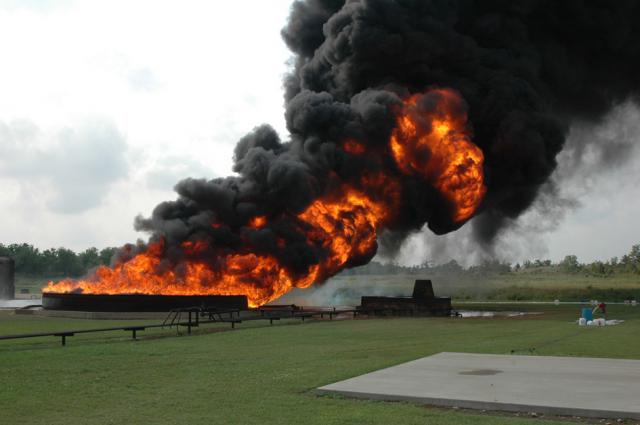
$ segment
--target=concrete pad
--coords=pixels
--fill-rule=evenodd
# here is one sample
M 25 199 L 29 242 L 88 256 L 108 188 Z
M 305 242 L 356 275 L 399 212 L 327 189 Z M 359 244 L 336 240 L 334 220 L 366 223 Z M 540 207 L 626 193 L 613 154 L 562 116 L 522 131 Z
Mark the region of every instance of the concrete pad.
M 547 414 L 607 418 L 629 418 L 640 419 L 640 360 L 627 360 L 591 358 L 493 355 L 445 352 L 318 388 L 322 393 L 338 393 L 352 397 L 397 401 L 411 401 L 433 405 L 492 410 L 532 412 Z

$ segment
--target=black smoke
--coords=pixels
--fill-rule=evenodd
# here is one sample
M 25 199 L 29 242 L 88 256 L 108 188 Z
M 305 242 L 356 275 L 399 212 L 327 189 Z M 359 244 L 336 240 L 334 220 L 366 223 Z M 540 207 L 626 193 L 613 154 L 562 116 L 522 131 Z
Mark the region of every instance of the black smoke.
M 235 252 L 271 253 L 290 269 L 303 273 L 322 259 L 323 249 L 308 242 L 292 219 L 313 201 L 343 182 L 357 186 L 363 172 L 382 170 L 397 175 L 402 184 L 402 205 L 386 239 L 397 241 L 426 222 L 438 234 L 455 230 L 460 224 L 450 222 L 449 205 L 434 189 L 418 177 L 400 176 L 386 147 L 403 97 L 435 87 L 449 87 L 460 93 L 466 102 L 474 141 L 484 152 L 487 193 L 472 227 L 476 238 L 488 244 L 506 223 L 522 214 L 540 194 L 554 169 L 572 121 L 596 121 L 614 105 L 637 96 L 640 85 L 640 2 L 633 1 L 393 0 L 340 1 L 332 0 L 294 1 L 288 23 L 281 35 L 295 56 L 295 65 L 285 80 L 286 123 L 291 139 L 283 141 L 269 125 L 260 126 L 239 141 L 233 158 L 236 176 L 206 180 L 186 179 L 175 186 L 179 199 L 158 205 L 150 218 L 137 218 L 136 227 L 166 241 L 167 258 L 179 259 L 183 241 L 204 240 L 209 248 L 200 255 L 208 259 Z M 348 138 L 364 143 L 372 154 L 362 157 L 345 152 L 341 146 Z M 256 216 L 266 216 L 269 222 L 261 229 L 246 226 Z M 370 260 L 371 255 L 353 261 L 348 267 Z
M 290 23 L 283 31 L 284 40 L 297 55 L 296 68 L 286 81 L 286 97 L 290 100 L 306 90 L 330 93 L 334 99 L 346 102 L 364 89 L 399 86 L 411 92 L 419 92 L 430 86 L 447 86 L 458 90 L 469 104 L 469 117 L 474 129 L 474 141 L 484 152 L 488 190 L 482 213 L 473 224 L 478 239 L 490 241 L 501 228 L 506 218 L 515 218 L 529 207 L 556 166 L 556 156 L 562 148 L 569 126 L 573 120 L 597 120 L 614 105 L 637 95 L 640 84 L 640 31 L 636 23 L 640 17 L 640 3 L 633 1 L 439 1 L 409 0 L 403 1 L 372 0 L 348 2 L 342 7 L 331 1 L 294 2 Z M 330 12 L 334 12 L 330 19 L 320 23 Z

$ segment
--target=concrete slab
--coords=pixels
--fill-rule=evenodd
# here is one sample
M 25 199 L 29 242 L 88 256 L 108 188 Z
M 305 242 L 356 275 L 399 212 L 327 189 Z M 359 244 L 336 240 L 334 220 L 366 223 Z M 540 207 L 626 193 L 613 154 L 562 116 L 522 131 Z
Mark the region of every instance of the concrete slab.
M 640 360 L 627 360 L 592 358 L 492 355 L 445 352 L 318 388 L 320 392 L 341 394 L 352 397 L 397 401 L 412 401 L 426 404 L 478 409 L 531 412 L 547 414 L 605 418 L 629 418 L 640 419 Z

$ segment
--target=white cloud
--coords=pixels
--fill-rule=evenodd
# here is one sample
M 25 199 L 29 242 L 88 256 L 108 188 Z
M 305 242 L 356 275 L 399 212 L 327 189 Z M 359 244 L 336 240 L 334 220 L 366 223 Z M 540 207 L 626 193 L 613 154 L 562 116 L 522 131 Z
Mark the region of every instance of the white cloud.
M 13 180 L 7 186 L 12 185 L 19 188 L 19 193 L 27 199 L 33 196 L 45 201 L 48 208 L 55 213 L 78 213 L 92 208 L 100 204 L 114 182 L 124 178 L 128 172 L 128 166 L 125 156 L 127 147 L 124 138 L 112 123 L 97 120 L 84 123 L 77 128 L 65 128 L 50 134 L 42 131 L 32 123 L 23 121 L 7 124 L 0 122 L 0 176 Z
M 147 186 L 152 189 L 167 191 L 172 190 L 176 183 L 188 177 L 210 179 L 215 177 L 213 170 L 196 160 L 191 158 L 182 156 L 171 155 L 161 158 L 153 163 L 145 176 Z
M 192 0 L 184 2 L 130 1 L 11 1 L 0 4 L 0 50 L 4 59 L 0 72 L 0 121 L 11 127 L 12 137 L 20 143 L 0 141 L 0 150 L 6 158 L 0 159 L 0 206 L 4 211 L 0 226 L 1 242 L 30 242 L 42 247 L 62 245 L 81 250 L 89 246 L 119 245 L 145 235 L 136 234 L 131 226 L 136 214 L 148 215 L 158 202 L 175 197 L 171 187 L 187 175 L 210 178 L 230 174 L 235 141 L 263 121 L 272 124 L 286 138 L 283 114 L 282 79 L 290 55 L 280 38 L 291 0 L 230 2 Z M 103 117 L 117 133 L 110 150 L 100 137 L 108 137 L 88 124 L 96 117 Z
M 8 11 L 25 10 L 42 13 L 46 13 L 56 9 L 67 8 L 73 4 L 73 0 L 2 0 L 0 3 L 0 9 L 4 9 Z
M 161 83 L 157 79 L 155 75 L 149 68 L 143 67 L 144 68 L 133 69 L 127 74 L 127 78 L 130 86 L 133 90 L 138 91 L 152 91 L 156 90 L 161 87 Z

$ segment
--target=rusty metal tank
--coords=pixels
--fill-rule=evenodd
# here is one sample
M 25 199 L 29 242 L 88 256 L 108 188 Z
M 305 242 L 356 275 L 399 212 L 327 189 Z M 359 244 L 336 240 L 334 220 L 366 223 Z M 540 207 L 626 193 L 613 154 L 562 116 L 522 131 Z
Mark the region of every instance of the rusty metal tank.
M 0 257 L 0 299 L 13 299 L 15 296 L 15 264 L 13 259 L 8 257 Z

